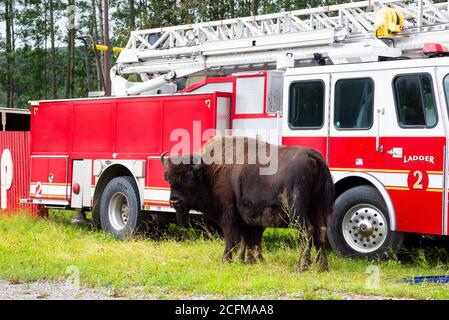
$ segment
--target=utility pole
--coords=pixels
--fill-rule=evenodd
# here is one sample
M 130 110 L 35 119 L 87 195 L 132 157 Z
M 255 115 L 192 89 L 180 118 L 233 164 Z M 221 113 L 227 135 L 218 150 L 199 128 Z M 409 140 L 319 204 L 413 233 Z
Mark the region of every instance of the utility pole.
M 109 0 L 103 0 L 103 7 L 104 35 L 104 45 L 108 47 L 108 50 L 104 51 L 104 60 L 103 71 L 105 82 L 105 96 L 111 96 L 111 91 L 110 68 L 110 51 L 111 53 L 110 45 L 111 47 L 109 36 Z
M 74 70 L 75 48 L 76 22 L 75 17 L 76 13 L 75 0 L 68 0 L 68 10 L 67 15 L 68 13 L 68 56 L 67 73 L 66 94 L 66 98 L 73 98 L 73 84 Z

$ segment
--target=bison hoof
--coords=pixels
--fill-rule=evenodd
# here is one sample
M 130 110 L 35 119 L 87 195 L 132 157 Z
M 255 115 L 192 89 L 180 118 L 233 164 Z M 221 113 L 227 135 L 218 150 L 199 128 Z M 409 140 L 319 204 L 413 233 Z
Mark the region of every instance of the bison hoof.
M 227 256 L 223 256 L 222 258 L 222 262 L 224 263 L 228 263 L 232 262 L 232 258 L 228 255 Z
M 245 263 L 246 259 L 246 257 L 245 253 L 240 253 L 238 258 L 240 262 Z
M 295 268 L 294 272 L 298 272 L 300 273 L 308 271 L 310 269 L 310 265 L 304 264 L 298 264 Z
M 327 272 L 331 269 L 330 268 L 328 263 L 323 263 L 321 264 L 320 265 L 320 272 Z
M 249 264 L 255 264 L 257 263 L 257 259 L 253 256 L 250 256 L 252 257 L 248 257 L 246 260 L 246 263 Z

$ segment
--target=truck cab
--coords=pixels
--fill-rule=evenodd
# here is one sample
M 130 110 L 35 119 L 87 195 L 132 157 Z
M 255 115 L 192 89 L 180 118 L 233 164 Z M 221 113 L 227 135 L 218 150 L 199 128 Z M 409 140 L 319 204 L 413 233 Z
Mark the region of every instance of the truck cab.
M 332 247 L 344 255 L 374 256 L 388 248 L 400 246 L 401 232 L 441 235 L 448 235 L 447 167 L 448 155 L 447 147 L 448 129 L 449 57 L 430 59 L 412 59 L 395 61 L 290 69 L 285 74 L 282 137 L 283 145 L 305 145 L 318 149 L 327 160 L 336 186 L 337 196 L 334 214 L 330 222 L 328 233 Z

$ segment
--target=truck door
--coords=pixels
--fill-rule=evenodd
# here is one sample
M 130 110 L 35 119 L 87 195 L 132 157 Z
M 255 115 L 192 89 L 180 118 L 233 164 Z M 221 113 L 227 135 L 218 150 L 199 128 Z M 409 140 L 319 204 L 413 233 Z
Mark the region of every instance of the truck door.
M 376 115 L 383 93 L 377 85 L 382 76 L 372 71 L 339 73 L 332 75 L 331 107 L 332 111 L 330 127 L 329 152 L 329 166 L 336 181 L 356 172 L 363 172 L 382 182 L 384 178 L 383 166 L 384 162 L 383 156 L 379 149 L 379 143 L 377 135 L 379 120 Z
M 312 75 L 295 75 L 289 76 L 284 79 L 284 85 L 282 137 L 282 144 L 287 145 L 296 145 L 307 146 L 315 149 L 321 153 L 327 159 L 328 136 L 329 92 L 329 74 L 314 74 Z
M 448 207 L 449 173 L 449 149 L 448 151 L 449 140 L 449 67 L 438 67 L 437 70 L 437 79 L 440 105 L 442 106 L 441 110 L 443 121 L 445 121 L 448 125 L 446 125 L 446 137 L 445 160 L 444 189 L 444 194 L 446 195 L 443 199 L 443 234 L 448 235 L 449 225 L 448 213 L 449 209 Z
M 382 118 L 381 130 L 384 155 L 385 159 L 385 186 L 392 200 L 395 210 L 397 231 L 431 234 L 442 234 L 443 230 L 442 216 L 443 208 L 443 183 L 444 153 L 446 142 L 444 123 L 438 98 L 438 87 L 434 68 L 422 68 L 390 70 L 385 72 L 384 93 L 385 113 Z

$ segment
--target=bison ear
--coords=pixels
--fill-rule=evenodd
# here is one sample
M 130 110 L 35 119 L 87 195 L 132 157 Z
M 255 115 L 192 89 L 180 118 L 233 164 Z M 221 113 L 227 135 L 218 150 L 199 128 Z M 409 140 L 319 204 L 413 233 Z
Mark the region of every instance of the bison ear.
M 167 151 L 163 153 L 160 158 L 161 163 L 165 169 L 169 169 L 169 164 L 167 160 L 166 161 L 165 157 L 168 152 L 169 151 Z

